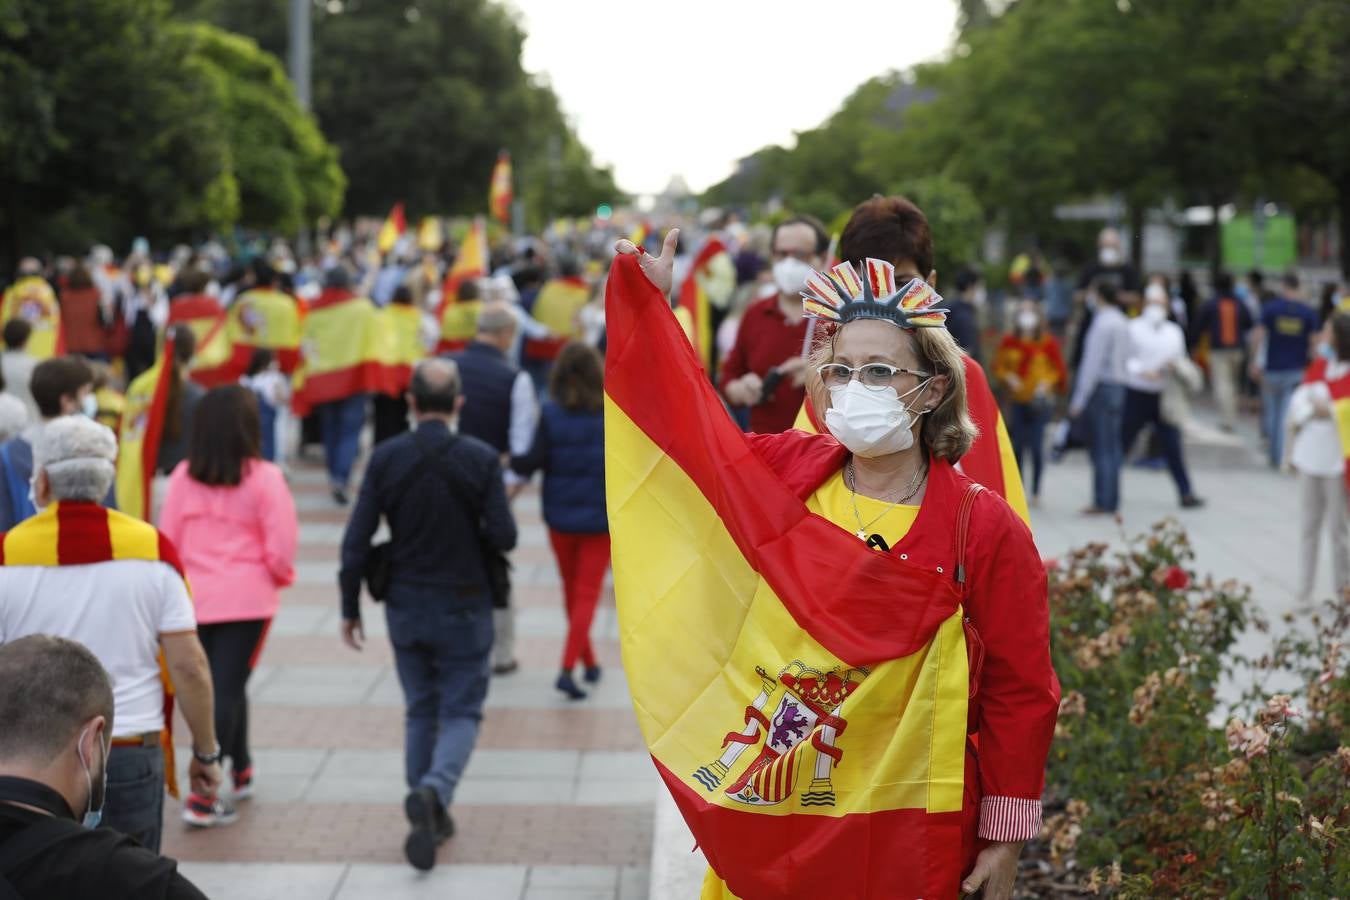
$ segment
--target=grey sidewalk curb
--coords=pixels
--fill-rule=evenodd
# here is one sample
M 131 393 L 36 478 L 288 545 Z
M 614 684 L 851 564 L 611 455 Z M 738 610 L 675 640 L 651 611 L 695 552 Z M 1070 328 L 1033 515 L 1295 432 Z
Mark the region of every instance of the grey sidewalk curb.
M 694 840 L 668 790 L 662 785 L 657 790 L 655 805 L 655 822 L 650 869 L 649 900 L 698 900 L 707 864 L 701 851 L 694 850 Z

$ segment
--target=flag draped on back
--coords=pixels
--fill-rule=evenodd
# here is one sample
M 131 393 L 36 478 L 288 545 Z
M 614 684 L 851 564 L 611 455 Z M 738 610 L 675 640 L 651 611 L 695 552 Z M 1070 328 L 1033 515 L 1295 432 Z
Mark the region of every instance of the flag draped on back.
M 488 274 L 489 258 L 486 237 L 486 225 L 481 217 L 476 217 L 466 234 L 455 260 L 447 273 L 442 286 L 442 296 L 437 318 L 441 325 L 441 339 L 437 351 L 444 352 L 461 349 L 475 334 L 478 314 L 481 304 L 476 301 L 458 302 L 459 287 L 463 282 L 483 278 Z
M 226 333 L 233 349 L 231 382 L 246 371 L 255 349 L 263 348 L 274 351 L 281 372 L 292 374 L 299 363 L 299 350 L 301 334 L 301 317 L 298 301 L 284 293 L 270 289 L 252 289 L 237 297 L 227 312 Z
M 234 370 L 233 361 L 234 350 L 228 334 L 226 312 L 216 298 L 203 295 L 176 298 L 171 302 L 167 326 L 186 325 L 192 332 L 197 341 L 189 374 L 192 380 L 208 388 L 234 382 L 241 373 Z
M 514 197 L 512 179 L 512 166 L 509 152 L 504 150 L 500 152 L 492 172 L 489 194 L 489 208 L 494 219 L 504 225 L 510 225 L 511 207 Z
M 555 337 L 540 339 L 526 339 L 523 350 L 527 358 L 542 360 L 554 360 L 568 340 L 579 337 L 581 333 L 577 319 L 578 313 L 590 300 L 590 291 L 584 280 L 578 277 L 563 277 L 547 281 L 537 295 L 531 313 L 534 319 L 549 328 Z
M 370 299 L 349 295 L 342 295 L 328 299 L 322 297 L 311 306 L 303 324 L 302 361 L 294 376 L 293 409 L 298 416 L 308 415 L 316 405 L 366 393 L 399 394 L 408 384 L 411 362 L 404 332 L 394 333 L 395 319 L 378 311 Z
M 389 252 L 403 235 L 407 228 L 404 203 L 400 200 L 391 209 L 381 227 L 377 237 L 377 246 L 380 253 L 384 254 Z
M 56 296 L 49 283 L 43 278 L 36 276 L 26 276 L 18 280 L 6 290 L 0 300 L 0 325 L 16 318 L 25 319 L 32 327 L 32 332 L 26 347 L 27 353 L 37 359 L 41 360 L 65 354 L 64 335 L 59 307 Z
M 85 565 L 118 560 L 141 560 L 166 563 L 186 582 L 186 575 L 173 544 L 152 525 L 93 503 L 57 502 L 0 536 L 0 566 L 46 566 Z M 178 796 L 172 737 L 174 693 L 161 652 L 160 659 L 164 704 L 165 728 L 160 738 L 165 760 L 164 773 L 166 786 L 171 796 Z
M 968 675 L 959 593 L 952 578 L 869 549 L 851 534 L 808 511 L 801 497 L 759 456 L 725 413 L 662 295 L 647 282 L 633 257 L 619 256 L 611 272 L 607 295 L 606 448 L 607 491 L 624 663 L 641 729 L 657 768 L 715 872 L 736 895 L 757 900 L 809 897 L 873 898 L 955 896 L 960 878 Z M 837 471 L 844 457 L 833 448 L 830 462 Z
M 685 279 L 679 290 L 678 301 L 681 308 L 685 310 L 691 319 L 695 346 L 705 369 L 711 372 L 713 345 L 713 339 L 709 292 L 703 281 L 712 269 L 714 259 L 721 255 L 728 255 L 727 249 L 720 239 L 712 236 L 704 245 L 695 258 Z
M 1328 362 L 1319 355 L 1309 366 L 1305 372 L 1303 380 L 1304 384 L 1319 382 L 1326 383 L 1332 406 L 1333 418 L 1338 430 L 1343 454 L 1346 460 L 1345 473 L 1348 487 L 1350 484 L 1350 372 L 1334 380 L 1327 379 Z
M 169 388 L 172 374 L 174 343 L 170 336 L 165 341 L 156 363 L 132 381 L 126 393 L 119 444 L 115 488 L 118 509 L 129 516 L 148 521 L 151 516 L 151 491 L 163 428 Z

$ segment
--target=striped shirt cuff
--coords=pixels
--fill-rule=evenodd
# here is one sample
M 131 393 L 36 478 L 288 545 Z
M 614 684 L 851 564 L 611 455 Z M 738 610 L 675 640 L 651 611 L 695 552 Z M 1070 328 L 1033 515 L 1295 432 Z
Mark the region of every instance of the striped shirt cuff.
M 1042 827 L 1042 802 L 1038 800 L 1001 796 L 984 796 L 981 801 L 978 838 L 998 842 L 1011 842 L 1029 840 L 1039 835 Z

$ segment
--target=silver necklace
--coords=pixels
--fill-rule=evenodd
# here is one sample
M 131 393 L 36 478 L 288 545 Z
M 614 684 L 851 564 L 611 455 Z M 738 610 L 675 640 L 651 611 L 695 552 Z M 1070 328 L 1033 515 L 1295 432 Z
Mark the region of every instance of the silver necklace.
M 863 523 L 857 501 L 856 476 L 851 458 L 846 465 L 846 475 L 851 497 L 853 511 L 858 525 L 856 535 L 860 540 L 867 541 L 867 530 L 897 506 L 911 499 L 918 491 L 922 484 L 921 477 L 926 474 L 926 465 L 918 467 L 904 495 L 890 504 L 879 514 L 867 523 Z

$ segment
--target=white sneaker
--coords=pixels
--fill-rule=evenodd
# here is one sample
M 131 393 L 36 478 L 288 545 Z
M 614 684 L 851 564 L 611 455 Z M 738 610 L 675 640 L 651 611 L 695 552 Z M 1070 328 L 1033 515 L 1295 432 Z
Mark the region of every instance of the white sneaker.
M 183 821 L 195 827 L 208 828 L 232 824 L 237 818 L 237 813 L 232 805 L 219 796 L 209 799 L 192 792 L 186 801 L 182 814 Z

